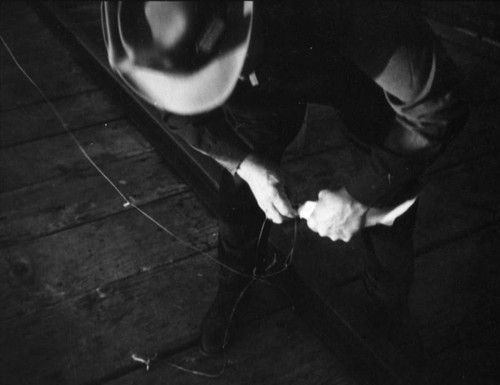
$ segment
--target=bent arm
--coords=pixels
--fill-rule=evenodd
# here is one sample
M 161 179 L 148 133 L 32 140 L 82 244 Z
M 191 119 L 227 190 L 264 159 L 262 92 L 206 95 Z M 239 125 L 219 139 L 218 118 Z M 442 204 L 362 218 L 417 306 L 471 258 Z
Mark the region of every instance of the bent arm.
M 350 51 L 350 55 L 354 62 L 383 89 L 388 103 L 395 112 L 395 117 L 381 142 L 372 145 L 371 157 L 358 174 L 351 179 L 346 187 L 350 194 L 361 202 L 371 206 L 383 206 L 389 203 L 404 189 L 410 184 L 415 183 L 429 165 L 443 149 L 454 133 L 464 124 L 467 114 L 467 110 L 457 91 L 458 77 L 457 70 L 419 12 L 405 4 L 391 2 L 376 10 L 364 8 L 352 26 Z

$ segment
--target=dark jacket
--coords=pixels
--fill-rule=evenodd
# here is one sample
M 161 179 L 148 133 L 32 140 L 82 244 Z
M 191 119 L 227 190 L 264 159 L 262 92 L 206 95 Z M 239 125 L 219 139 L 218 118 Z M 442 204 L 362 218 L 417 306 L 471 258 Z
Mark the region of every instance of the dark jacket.
M 259 85 L 253 88 L 246 79 L 239 84 L 231 97 L 224 106 L 207 114 L 188 116 L 165 115 L 166 124 L 195 148 L 213 158 L 233 174 L 248 152 L 261 152 L 261 148 L 274 140 L 281 127 L 300 122 L 305 102 L 313 102 L 333 105 L 341 111 L 348 129 L 347 135 L 371 154 L 345 187 L 358 201 L 371 206 L 382 206 L 388 203 L 406 187 L 415 185 L 426 168 L 465 121 L 466 108 L 459 98 L 457 88 L 458 78 L 456 69 L 439 42 L 415 7 L 403 2 L 370 3 L 304 1 L 295 3 L 285 2 L 271 2 L 259 4 L 261 28 L 256 32 L 262 34 L 264 46 L 260 62 L 256 69 Z

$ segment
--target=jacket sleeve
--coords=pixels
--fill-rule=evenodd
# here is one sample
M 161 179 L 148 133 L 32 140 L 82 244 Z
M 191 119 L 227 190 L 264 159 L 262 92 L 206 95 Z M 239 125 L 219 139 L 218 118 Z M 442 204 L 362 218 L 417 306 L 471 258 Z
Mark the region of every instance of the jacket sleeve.
M 347 191 L 359 201 L 370 206 L 383 206 L 394 203 L 394 199 L 410 185 L 414 185 L 429 165 L 440 152 L 453 134 L 464 124 L 467 114 L 467 109 L 459 96 L 457 89 L 458 78 L 456 69 L 441 45 L 417 10 L 410 8 L 408 4 L 401 5 L 396 2 L 385 3 L 382 7 L 378 1 L 373 8 L 367 7 L 356 11 L 357 16 L 347 32 L 348 54 L 358 66 L 366 73 L 383 89 L 387 101 L 395 113 L 395 117 L 386 131 L 385 137 L 378 143 L 371 145 L 371 156 L 363 165 L 358 173 L 351 178 L 346 186 Z
M 186 116 L 164 113 L 163 118 L 169 130 L 180 137 L 194 149 L 212 158 L 234 175 L 243 159 L 250 153 L 250 148 L 233 130 L 225 118 L 225 114 L 222 107 L 208 113 L 190 116 Z
M 253 153 L 272 159 L 282 153 L 285 147 L 291 140 L 295 132 L 294 128 L 299 128 L 303 119 L 305 104 L 290 98 L 277 98 L 258 87 L 253 87 L 247 82 L 241 82 L 223 106 L 211 112 L 194 116 L 164 115 L 164 119 L 169 129 L 178 135 L 193 148 L 212 158 L 234 175 L 240 164 L 248 154 Z

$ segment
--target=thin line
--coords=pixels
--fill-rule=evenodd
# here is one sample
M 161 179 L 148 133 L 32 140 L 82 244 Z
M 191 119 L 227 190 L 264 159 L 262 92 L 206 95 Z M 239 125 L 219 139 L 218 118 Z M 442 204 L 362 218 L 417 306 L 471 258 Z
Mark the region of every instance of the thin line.
M 82 153 L 85 157 L 94 167 L 108 182 L 125 201 L 125 202 L 130 203 L 127 198 L 111 180 L 97 165 L 91 158 L 80 143 L 69 129 L 67 124 L 59 113 L 55 108 L 51 101 L 47 98 L 43 92 L 30 76 L 26 72 L 20 64 L 15 57 L 7 44 L 0 34 L 0 38 L 10 56 L 16 65 L 19 69 L 29 81 L 36 89 L 42 97 L 48 104 L 52 110 L 62 126 L 65 130 L 70 136 L 76 144 Z
M 68 125 L 52 103 L 32 78 L 28 74 L 17 60 L 1 34 L 0 38 L 8 53 L 18 68 L 38 92 L 47 103 L 59 121 L 61 125 L 68 134 L 83 155 L 98 172 L 114 189 L 124 201 L 123 206 L 133 208 L 172 237 L 193 250 L 198 252 L 232 272 L 241 276 L 250 278 L 253 276 L 242 273 L 226 265 L 202 250 L 191 244 L 173 233 L 154 218 L 141 209 L 132 202 L 101 169 L 88 154 L 73 133 L 69 130 Z
M 123 206 L 133 208 L 147 219 L 179 242 L 227 269 L 233 273 L 250 279 L 244 288 L 240 293 L 231 311 L 228 324 L 225 331 L 224 340 L 222 348 L 223 354 L 223 365 L 219 373 L 212 374 L 186 368 L 168 361 L 168 365 L 182 371 L 201 376 L 211 378 L 216 378 L 223 375 L 227 365 L 226 350 L 229 334 L 230 324 L 243 297 L 252 284 L 258 280 L 272 286 L 274 285 L 264 279 L 278 274 L 287 269 L 292 260 L 297 239 L 297 226 L 298 218 L 295 219 L 294 238 L 292 247 L 285 259 L 283 268 L 277 272 L 270 274 L 260 276 L 256 274 L 256 265 L 251 275 L 242 273 L 221 262 L 206 252 L 197 247 L 176 235 L 157 220 L 149 214 L 137 206 L 132 200 L 127 197 L 92 159 L 71 131 L 69 130 L 68 125 L 52 103 L 36 83 L 27 73 L 18 61 L 1 35 L 0 38 L 10 56 L 18 68 L 34 87 L 50 107 L 64 129 L 69 135 L 80 151 L 89 162 L 107 182 L 111 185 L 124 201 Z M 262 225 L 258 239 L 256 253 L 257 259 L 260 245 L 267 219 L 265 219 Z M 146 363 L 148 370 L 150 363 L 149 359 Z

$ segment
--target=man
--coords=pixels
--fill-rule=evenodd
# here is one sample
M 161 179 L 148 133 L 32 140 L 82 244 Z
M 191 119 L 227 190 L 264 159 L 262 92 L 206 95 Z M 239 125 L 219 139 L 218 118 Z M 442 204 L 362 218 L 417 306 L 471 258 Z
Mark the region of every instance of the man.
M 111 66 L 134 91 L 165 112 L 166 124 L 193 147 L 214 159 L 226 169 L 220 184 L 220 226 L 218 258 L 221 263 L 219 289 L 213 305 L 203 320 L 201 350 L 208 354 L 219 354 L 225 346 L 227 328 L 235 304 L 258 264 L 255 260 L 265 252 L 265 241 L 270 226 L 262 226 L 266 218 L 278 224 L 297 215 L 287 195 L 284 179 L 278 165 L 282 154 L 301 126 L 307 102 L 329 104 L 340 110 L 347 127 L 346 135 L 367 155 L 359 159 L 356 172 L 341 190 L 326 189 L 319 192 L 317 204 L 307 223 L 311 230 L 334 241 L 348 241 L 360 230 L 371 251 L 366 260 L 365 286 L 372 298 L 384 308 L 395 309 L 404 305 L 413 272 L 412 234 L 416 204 L 390 227 L 378 226 L 365 229 L 366 214 L 370 208 L 392 207 L 417 194 L 424 171 L 464 122 L 466 111 L 457 96 L 455 68 L 417 10 L 407 3 L 307 2 L 271 2 L 267 3 L 202 1 L 198 2 L 105 3 L 103 7 L 104 34 Z

